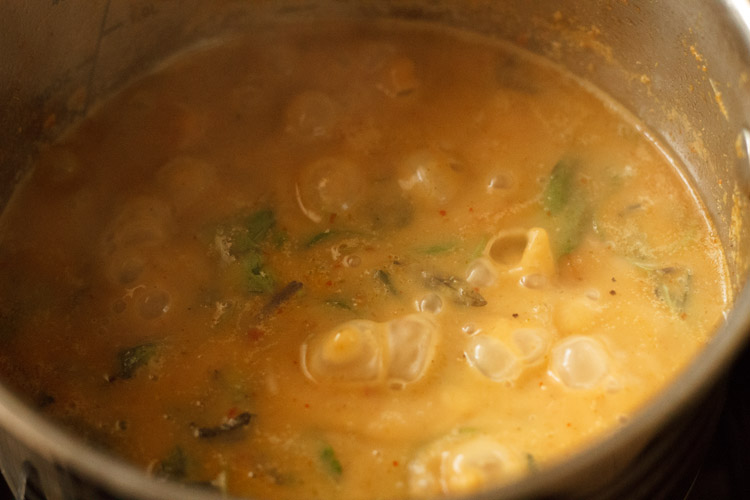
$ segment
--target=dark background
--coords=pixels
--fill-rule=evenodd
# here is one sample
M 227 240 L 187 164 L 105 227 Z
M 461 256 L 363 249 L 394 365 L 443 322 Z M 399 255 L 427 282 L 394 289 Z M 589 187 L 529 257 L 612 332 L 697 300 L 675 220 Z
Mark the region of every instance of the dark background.
M 728 396 L 718 424 L 717 429 L 702 466 L 684 500 L 717 500 L 750 499 L 750 345 L 741 355 L 730 372 L 728 380 Z M 0 480 L 0 500 L 14 500 L 4 481 Z

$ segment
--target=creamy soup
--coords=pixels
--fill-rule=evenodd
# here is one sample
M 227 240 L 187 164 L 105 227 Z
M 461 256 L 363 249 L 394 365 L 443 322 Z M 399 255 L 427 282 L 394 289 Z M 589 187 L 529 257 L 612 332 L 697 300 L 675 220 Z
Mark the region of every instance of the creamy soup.
M 3 216 L 0 246 L 0 372 L 42 412 L 92 443 L 142 467 L 149 474 L 252 497 L 274 499 L 378 499 L 460 494 L 533 474 L 621 426 L 681 370 L 710 337 L 729 299 L 724 256 L 707 216 L 679 170 L 633 119 L 593 90 L 549 64 L 511 48 L 453 33 L 415 26 L 303 25 L 254 32 L 246 37 L 207 44 L 173 60 L 112 98 L 55 144 L 46 148 Z

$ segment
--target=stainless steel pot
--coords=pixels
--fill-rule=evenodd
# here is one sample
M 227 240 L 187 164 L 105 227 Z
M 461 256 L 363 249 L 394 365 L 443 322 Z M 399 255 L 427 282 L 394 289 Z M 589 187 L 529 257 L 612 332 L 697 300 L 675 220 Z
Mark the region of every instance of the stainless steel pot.
M 656 498 L 674 494 L 680 488 L 673 479 L 690 476 L 695 456 L 715 422 L 722 400 L 721 380 L 750 332 L 750 65 L 750 3 L 746 0 L 603 0 L 582 2 L 575 0 L 440 1 L 436 0 L 222 0 L 217 2 L 165 0 L 38 0 L 0 2 L 0 207 L 4 205 L 41 144 L 52 140 L 108 95 L 170 55 L 205 38 L 252 29 L 260 23 L 332 16 L 421 20 L 466 29 L 513 42 L 550 59 L 592 83 L 639 117 L 665 148 L 688 167 L 690 179 L 706 203 L 728 253 L 735 303 L 716 336 L 680 377 L 621 430 L 564 463 L 522 481 L 472 498 Z M 5 387 L 0 386 L 0 468 L 18 499 L 30 492 L 51 499 L 92 499 L 99 498 L 216 500 L 212 493 L 153 479 L 132 467 L 92 449 L 39 416 Z

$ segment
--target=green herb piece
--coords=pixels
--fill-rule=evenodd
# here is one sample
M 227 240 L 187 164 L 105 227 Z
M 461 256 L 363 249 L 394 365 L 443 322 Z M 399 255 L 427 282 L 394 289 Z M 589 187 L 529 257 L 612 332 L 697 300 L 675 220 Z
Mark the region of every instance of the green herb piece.
M 544 204 L 546 209 L 553 215 L 559 214 L 568 205 L 573 193 L 573 184 L 575 168 L 574 164 L 568 159 L 562 159 L 554 166 L 548 182 L 544 192 Z
M 274 286 L 274 280 L 271 274 L 267 268 L 259 251 L 250 251 L 242 257 L 241 263 L 244 269 L 244 274 L 247 291 L 251 293 L 265 293 L 271 291 Z
M 265 242 L 275 238 L 283 237 L 283 233 L 271 234 L 270 230 L 275 226 L 276 222 L 274 213 L 268 209 L 261 209 L 238 221 L 236 220 L 227 227 L 220 229 L 220 234 L 225 235 L 229 249 L 229 253 L 235 257 L 240 257 L 250 251 L 257 250 L 258 247 Z
M 341 231 L 327 230 L 316 234 L 307 240 L 304 247 L 311 247 L 316 245 L 319 243 L 340 235 L 341 235 Z
M 489 243 L 490 235 L 484 235 L 471 252 L 468 257 L 468 260 L 471 261 L 481 256 L 487 246 L 488 241 Z
M 454 302 L 461 305 L 476 307 L 481 307 L 486 305 L 487 303 L 483 296 L 477 291 L 466 281 L 454 276 L 444 277 L 432 275 L 423 271 L 423 277 L 427 286 L 434 289 L 439 288 L 443 288 L 451 292 Z
M 575 184 L 576 165 L 574 161 L 564 158 L 559 161 L 553 169 L 543 194 L 543 201 L 544 207 L 551 217 L 548 228 L 554 252 L 558 257 L 566 255 L 576 249 L 582 240 L 585 232 L 586 222 L 590 217 L 588 204 L 582 193 L 577 190 Z
M 213 438 L 230 432 L 248 425 L 254 417 L 253 413 L 243 412 L 236 416 L 225 420 L 224 422 L 219 425 L 211 427 L 195 427 L 193 433 L 196 438 Z
M 686 304 L 689 298 L 691 287 L 692 275 L 688 269 L 680 267 L 666 267 L 658 269 L 654 269 L 650 271 L 650 275 L 655 284 L 655 295 L 661 300 L 675 313 L 681 313 L 685 311 Z
M 442 254 L 455 251 L 458 247 L 457 243 L 451 242 L 445 242 L 421 248 L 419 252 L 429 255 L 435 255 Z
M 395 295 L 399 295 L 399 291 L 395 287 L 392 282 L 389 274 L 386 271 L 378 269 L 374 274 L 375 278 L 385 285 L 386 289 L 390 294 Z
M 258 244 L 262 241 L 268 232 L 275 224 L 275 214 L 269 209 L 264 209 L 256 212 L 247 217 L 244 222 L 244 226 L 247 230 L 248 238 L 252 241 Z
M 116 377 L 120 379 L 129 379 L 133 377 L 138 369 L 146 365 L 153 358 L 157 351 L 157 345 L 153 343 L 146 343 L 122 350 L 117 355 L 118 369 Z
M 154 467 L 154 474 L 159 477 L 163 477 L 171 479 L 182 479 L 186 477 L 188 459 L 181 447 L 177 446 L 162 460 Z
M 333 478 L 337 479 L 343 474 L 343 468 L 333 449 L 330 445 L 326 445 L 321 450 L 319 456 L 321 462 L 325 469 Z
M 554 249 L 557 256 L 567 255 L 577 248 L 582 241 L 585 230 L 585 223 L 587 219 L 587 205 L 578 199 L 575 203 L 571 203 L 557 219 L 556 231 L 553 235 L 554 243 Z
M 325 304 L 336 308 L 343 309 L 350 311 L 354 311 L 355 307 L 351 299 L 338 298 L 334 297 L 335 298 L 330 298 L 325 301 Z
M 367 236 L 364 234 L 349 230 L 334 230 L 328 229 L 310 237 L 304 244 L 307 249 L 327 241 L 342 238 Z

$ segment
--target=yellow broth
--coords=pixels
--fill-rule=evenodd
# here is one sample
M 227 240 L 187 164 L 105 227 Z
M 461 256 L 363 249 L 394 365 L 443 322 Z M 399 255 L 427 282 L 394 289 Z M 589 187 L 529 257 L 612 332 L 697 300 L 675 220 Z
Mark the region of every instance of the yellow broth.
M 170 62 L 109 100 L 55 145 L 48 147 L 4 214 L 0 255 L 4 278 L 0 287 L 0 369 L 4 377 L 45 414 L 97 445 L 143 467 L 151 474 L 260 498 L 393 498 L 467 492 L 532 473 L 617 428 L 674 377 L 709 338 L 729 300 L 723 252 L 702 207 L 676 167 L 625 112 L 565 73 L 516 49 L 457 34 L 414 26 L 305 25 L 268 30 L 205 46 Z

